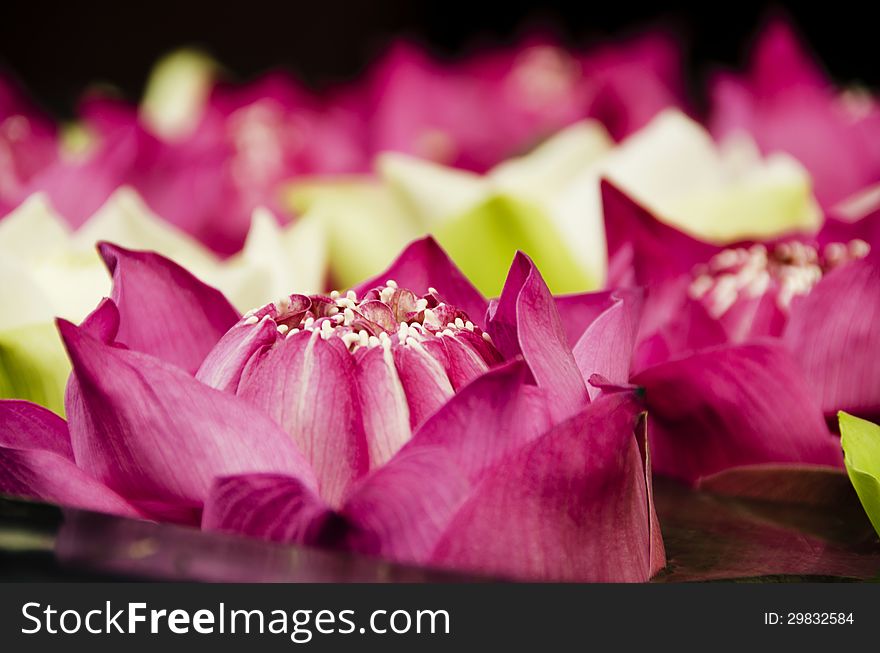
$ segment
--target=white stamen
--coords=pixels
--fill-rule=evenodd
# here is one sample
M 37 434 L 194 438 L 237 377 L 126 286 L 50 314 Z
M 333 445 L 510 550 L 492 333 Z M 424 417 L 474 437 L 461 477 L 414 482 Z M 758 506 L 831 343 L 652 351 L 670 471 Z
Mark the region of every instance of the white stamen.
M 278 325 L 277 330 L 279 334 L 283 335 L 288 332 L 289 328 L 288 325 L 282 324 L 283 325 Z
M 866 257 L 870 252 L 870 244 L 861 239 L 853 239 L 848 244 L 849 253 L 853 258 L 860 259 Z
M 459 317 L 460 318 L 456 318 L 454 324 L 456 328 L 463 329 L 465 326 L 464 321 Z
M 295 328 L 293 329 L 292 329 L 287 333 L 286 338 L 289 338 L 301 332 L 299 328 Z
M 350 347 L 354 344 L 359 342 L 359 335 L 355 333 L 351 332 L 344 334 L 341 338 L 346 346 L 346 347 Z
M 392 279 L 390 279 L 385 282 L 386 287 L 391 287 L 389 288 L 398 289 L 398 285 L 396 281 Z
M 440 334 L 440 335 L 452 337 L 455 335 L 453 331 L 449 329 L 444 329 Z
M 368 345 L 369 341 L 369 335 L 366 330 L 360 330 L 358 333 L 359 340 L 359 344 L 364 347 Z
M 346 294 L 346 299 L 351 300 L 349 301 L 355 302 L 357 301 L 357 297 L 356 293 L 352 290 L 348 290 Z
M 344 309 L 343 316 L 343 325 L 349 326 L 354 322 L 355 316 L 352 308 L 349 307 Z
M 312 317 L 308 317 L 303 324 L 303 325 L 305 329 L 309 329 L 314 326 L 315 319 Z
M 334 300 L 338 299 L 340 296 L 340 292 L 336 290 L 334 290 L 330 292 L 330 298 Z
M 380 341 L 378 337 L 374 336 L 369 336 L 368 343 L 370 347 L 375 347 L 379 345 Z
M 481 335 L 484 340 L 490 343 L 492 342 L 491 337 L 488 332 L 483 332 Z
M 330 306 L 327 310 L 327 312 L 329 316 L 333 316 L 339 313 L 339 309 L 338 306 Z
M 255 315 L 251 315 L 251 316 L 247 318 L 244 322 L 245 325 L 252 325 L 257 324 L 258 321 L 259 323 L 259 318 Z
M 415 311 L 420 312 L 424 311 L 428 305 L 428 301 L 422 297 L 421 299 L 417 300 L 415 306 Z
M 437 290 L 433 287 L 429 287 L 428 290 L 429 293 L 433 295 L 437 295 L 438 294 Z
M 431 309 L 426 308 L 424 311 L 423 325 L 428 325 L 437 327 L 441 326 L 439 320 Z

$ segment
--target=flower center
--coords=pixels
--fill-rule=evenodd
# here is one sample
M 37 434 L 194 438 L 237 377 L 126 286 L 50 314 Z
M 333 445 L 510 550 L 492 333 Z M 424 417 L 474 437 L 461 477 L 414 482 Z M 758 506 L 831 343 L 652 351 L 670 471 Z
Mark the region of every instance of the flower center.
M 385 285 L 369 290 L 359 299 L 353 290 L 344 294 L 334 291 L 328 295 L 307 295 L 296 294 L 285 296 L 273 303 L 245 314 L 245 324 L 255 325 L 268 316 L 273 320 L 280 335 L 289 338 L 304 331 L 318 333 L 323 339 L 340 338 L 352 355 L 364 348 L 400 346 L 419 346 L 440 338 L 454 338 L 467 345 L 490 365 L 502 359 L 492 343 L 490 336 L 471 321 L 465 312 L 445 302 L 435 288 L 429 288 L 428 293 L 420 296 L 405 288 L 399 288 L 395 280 L 388 280 Z
M 710 314 L 717 319 L 722 316 L 741 298 L 756 298 L 769 294 L 773 295 L 780 309 L 787 310 L 795 296 L 809 294 L 812 289 L 829 271 L 846 263 L 867 256 L 871 247 L 860 238 L 846 243 L 831 243 L 820 249 L 794 241 L 780 243 L 768 248 L 760 243 L 747 248 L 726 249 L 714 256 L 709 262 L 695 267 L 689 290 L 690 297 L 703 302 Z

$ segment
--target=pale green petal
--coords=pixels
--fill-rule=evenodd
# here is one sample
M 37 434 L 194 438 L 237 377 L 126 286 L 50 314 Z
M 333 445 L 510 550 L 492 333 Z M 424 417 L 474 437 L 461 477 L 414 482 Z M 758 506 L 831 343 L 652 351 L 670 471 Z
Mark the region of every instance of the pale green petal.
M 305 217 L 282 229 L 268 210 L 259 208 L 253 212 L 251 227 L 243 250 L 213 275 L 205 280 L 221 289 L 235 306 L 243 312 L 293 292 L 309 293 L 323 290 L 326 271 L 327 248 L 325 232 L 315 219 Z
M 530 198 L 540 202 L 552 201 L 559 193 L 564 191 L 581 173 L 595 164 L 612 149 L 614 144 L 604 127 L 596 121 L 582 121 L 564 129 L 542 143 L 526 155 L 503 162 L 489 172 L 489 177 L 496 189 Z
M 616 148 L 602 167 L 606 176 L 636 199 L 658 213 L 661 219 L 703 239 L 723 243 L 754 237 L 766 238 L 794 230 L 816 231 L 823 218 L 812 194 L 811 180 L 806 170 L 791 158 L 781 154 L 762 160 L 755 147 L 740 136 L 736 146 L 725 151 L 717 146 L 705 129 L 678 111 L 668 110 Z
M 151 73 L 140 108 L 141 116 L 145 123 L 158 135 L 170 140 L 186 135 L 195 128 L 202 114 L 214 80 L 216 65 L 212 59 L 201 52 L 190 50 L 180 50 L 165 57 L 158 62 Z
M 458 217 L 445 221 L 435 229 L 434 235 L 475 286 L 488 296 L 500 296 L 507 272 L 517 250 L 522 250 L 532 257 L 552 292 L 557 293 L 579 292 L 594 287 L 595 282 L 586 275 L 574 261 L 558 231 L 540 208 L 523 200 L 505 195 L 495 195 Z
M 319 226 L 326 236 L 331 285 L 340 288 L 349 287 L 385 269 L 408 243 L 425 232 L 418 219 L 403 207 L 397 197 L 381 184 L 358 178 L 346 178 L 336 182 L 318 181 L 297 184 L 288 191 L 287 200 L 294 209 L 304 214 L 302 219 Z
M 449 217 L 461 214 L 485 199 L 491 191 L 491 187 L 484 178 L 469 172 L 447 167 L 406 155 L 394 153 L 386 153 L 378 156 L 376 166 L 379 174 L 394 192 L 398 193 L 405 207 L 429 230 Z
M 126 248 L 155 251 L 178 262 L 197 275 L 210 271 L 220 261 L 217 257 L 189 235 L 154 214 L 136 191 L 128 187 L 121 187 L 115 191 L 105 203 L 74 235 L 73 246 L 78 251 L 93 251 L 96 242 L 104 240 Z
M 840 411 L 838 415 L 841 434 L 841 441 L 845 454 L 845 463 L 849 477 L 874 528 L 880 536 L 880 426 Z
M 70 236 L 70 231 L 63 219 L 56 212 L 45 195 L 40 193 L 32 195 L 0 221 L 0 255 L 26 261 L 41 258 L 48 254 L 66 249 Z
M 64 393 L 70 367 L 66 354 L 54 324 L 49 322 L 21 327 L 16 329 L 0 331 L 0 398 L 12 398 L 25 399 L 47 407 L 60 415 L 64 414 Z
M 31 270 L 26 266 L 5 257 L 0 257 L 0 331 L 8 330 L 31 324 L 51 321 L 54 314 L 54 310 L 49 299 L 41 287 L 34 279 Z

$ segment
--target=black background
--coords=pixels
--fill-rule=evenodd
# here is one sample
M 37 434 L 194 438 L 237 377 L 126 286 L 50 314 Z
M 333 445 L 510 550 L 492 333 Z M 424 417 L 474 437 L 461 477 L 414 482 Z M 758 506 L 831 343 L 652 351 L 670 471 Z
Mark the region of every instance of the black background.
M 701 81 L 716 65 L 739 65 L 757 28 L 773 10 L 790 15 L 836 79 L 880 86 L 876 22 L 869 19 L 869 3 L 823 2 L 749 2 L 742 0 L 705 0 L 701 2 L 640 5 L 630 0 L 585 0 L 522 2 L 367 0 L 240 0 L 236 2 L 177 1 L 57 3 L 10 1 L 0 5 L 0 66 L 16 75 L 45 107 L 62 117 L 73 115 L 77 98 L 88 84 L 98 81 L 110 82 L 131 99 L 137 99 L 151 64 L 163 53 L 180 45 L 195 44 L 207 49 L 239 77 L 248 78 L 273 66 L 285 66 L 316 87 L 354 78 L 397 35 L 405 35 L 426 44 L 439 55 L 453 57 L 489 44 L 508 42 L 536 28 L 551 29 L 567 43 L 581 45 L 660 24 L 673 30 L 686 49 L 697 101 Z

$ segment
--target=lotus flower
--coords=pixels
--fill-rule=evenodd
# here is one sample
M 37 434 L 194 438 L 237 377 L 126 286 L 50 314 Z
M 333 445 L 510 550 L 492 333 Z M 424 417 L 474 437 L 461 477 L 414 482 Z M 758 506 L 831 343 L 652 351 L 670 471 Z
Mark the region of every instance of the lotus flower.
M 82 126 L 91 136 L 91 145 L 78 156 L 59 159 L 32 178 L 24 195 L 43 191 L 72 227 L 79 227 L 120 186 L 132 186 L 144 199 L 152 211 L 223 256 L 239 252 L 245 241 L 253 211 L 262 205 L 286 221 L 290 218 L 278 202 L 278 183 L 300 173 L 333 173 L 364 168 L 363 157 L 343 113 L 325 106 L 286 77 L 273 74 L 242 88 L 215 83 L 212 64 L 203 57 L 183 51 L 160 63 L 152 77 L 140 111 L 122 102 L 97 96 L 88 97 L 82 105 Z
M 645 125 L 659 110 L 683 104 L 680 55 L 673 39 L 659 32 L 584 53 L 569 52 L 547 39 L 530 39 L 516 48 L 485 53 L 457 63 L 440 64 L 417 47 L 398 42 L 374 68 L 362 88 L 353 90 L 347 101 L 363 114 L 369 154 L 393 151 L 461 169 L 483 172 L 510 157 L 522 154 L 557 131 L 586 118 L 599 119 L 618 140 Z
M 649 124 L 616 146 L 598 122 L 575 123 L 522 157 L 507 161 L 480 175 L 396 154 L 385 154 L 377 159 L 378 186 L 373 180 L 297 181 L 289 195 L 294 208 L 326 225 L 332 256 L 331 274 L 344 284 L 380 270 L 405 240 L 427 232 L 432 233 L 479 288 L 487 294 L 498 294 L 503 286 L 507 262 L 518 248 L 534 258 L 554 293 L 577 292 L 599 287 L 607 277 L 599 181 L 603 174 L 655 210 L 668 223 L 716 243 L 730 243 L 747 236 L 768 237 L 794 229 L 816 230 L 822 216 L 811 193 L 809 177 L 798 162 L 783 154 L 762 159 L 746 138 L 720 151 L 704 129 L 681 113 L 667 110 Z
M 713 84 L 713 112 L 711 118 L 712 132 L 721 138 L 744 131 L 752 135 L 764 152 L 785 151 L 799 159 L 809 170 L 813 178 L 817 197 L 828 208 L 880 179 L 880 103 L 865 89 L 838 91 L 804 49 L 787 23 L 778 20 L 770 23 L 759 38 L 753 54 L 750 70 L 744 76 L 720 75 Z
M 54 123 L 40 112 L 26 99 L 13 82 L 0 74 L 0 217 L 17 205 L 31 180 L 37 173 L 55 161 L 58 155 L 58 137 Z
M 0 402 L 0 489 L 59 502 L 249 534 L 270 539 L 334 547 L 409 562 L 526 579 L 645 580 L 663 565 L 663 549 L 652 504 L 647 450 L 637 435 L 642 410 L 635 393 L 623 386 L 636 327 L 639 293 L 582 295 L 553 299 L 532 261 L 519 254 L 500 298 L 489 306 L 431 239 L 414 242 L 381 277 L 329 296 L 292 294 L 240 316 L 219 293 L 161 256 L 102 244 L 101 253 L 114 273 L 114 292 L 78 327 L 62 319 L 58 326 L 74 367 L 66 399 L 68 423 L 27 402 Z
M 153 215 L 134 191 L 124 188 L 115 192 L 108 202 L 75 233 L 42 196 L 33 196 L 0 223 L 0 262 L 2 309 L 0 313 L 0 396 L 30 399 L 60 413 L 63 409 L 64 387 L 70 368 L 59 341 L 54 336 L 54 315 L 79 322 L 110 289 L 110 280 L 93 244 L 106 238 L 130 247 L 146 248 L 160 252 L 188 266 L 225 291 L 234 304 L 244 309 L 256 303 L 268 290 L 279 294 L 293 283 L 314 291 L 323 287 L 325 265 L 323 236 L 317 225 L 305 219 L 281 231 L 273 217 L 263 210 L 257 210 L 244 251 L 223 262 L 198 243 Z
M 646 388 L 656 467 L 661 472 L 694 481 L 735 466 L 784 463 L 841 467 L 840 444 L 825 425 L 842 409 L 864 416 L 880 415 L 880 378 L 872 355 L 880 346 L 876 321 L 880 316 L 877 253 L 880 210 L 851 222 L 830 215 L 817 235 L 793 234 L 766 242 L 745 242 L 726 248 L 694 238 L 663 223 L 608 182 L 603 187 L 611 266 L 649 289 L 641 326 L 632 382 Z
M 839 418 L 842 445 L 846 455 L 845 461 L 848 474 L 876 531 L 880 536 L 880 429 L 877 425 L 850 415 L 841 411 Z

